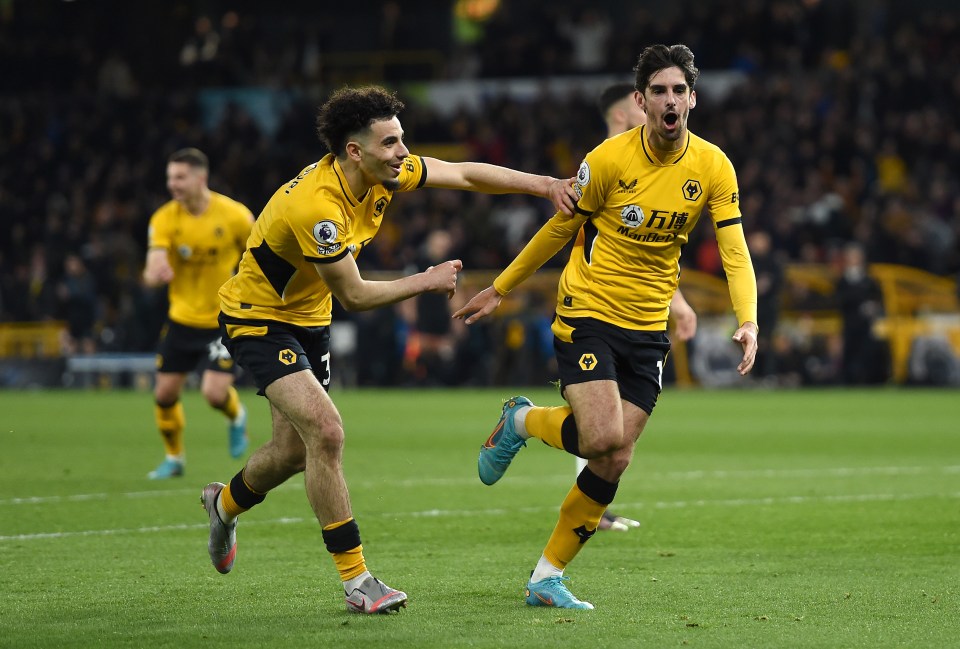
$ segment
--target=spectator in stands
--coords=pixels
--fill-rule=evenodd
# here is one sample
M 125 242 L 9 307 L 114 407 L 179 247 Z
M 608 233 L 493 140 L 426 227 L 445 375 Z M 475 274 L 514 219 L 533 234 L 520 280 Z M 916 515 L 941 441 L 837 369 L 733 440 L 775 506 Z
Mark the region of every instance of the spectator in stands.
M 842 271 L 836 290 L 843 322 L 842 331 L 842 381 L 848 385 L 871 384 L 883 382 L 888 376 L 886 348 L 873 332 L 874 323 L 883 315 L 882 294 L 878 283 L 869 275 L 866 260 L 866 253 L 860 243 L 848 243 L 843 250 Z
M 64 341 L 65 353 L 70 354 L 82 353 L 91 355 L 96 349 L 94 328 L 97 321 L 98 298 L 96 282 L 78 254 L 70 253 L 64 259 L 64 276 L 58 287 L 58 297 L 61 303 L 63 316 L 67 324 L 66 337 Z
M 407 316 L 411 323 L 405 357 L 407 368 L 417 385 L 447 386 L 454 383 L 459 373 L 455 364 L 458 340 L 465 333 L 462 322 L 451 318 L 452 312 L 462 305 L 462 299 L 457 293 L 450 297 L 436 293 L 423 293 L 414 299 L 403 302 L 400 306 L 409 308 Z M 422 272 L 454 256 L 454 242 L 449 230 L 437 229 L 428 234 L 417 261 L 416 270 Z
M 784 280 L 784 271 L 782 263 L 773 249 L 771 236 L 765 230 L 754 230 L 747 237 L 757 283 L 758 319 L 765 324 L 759 332 L 759 349 L 755 371 L 758 378 L 775 377 L 777 373 L 776 352 L 773 342 L 781 304 L 780 295 Z

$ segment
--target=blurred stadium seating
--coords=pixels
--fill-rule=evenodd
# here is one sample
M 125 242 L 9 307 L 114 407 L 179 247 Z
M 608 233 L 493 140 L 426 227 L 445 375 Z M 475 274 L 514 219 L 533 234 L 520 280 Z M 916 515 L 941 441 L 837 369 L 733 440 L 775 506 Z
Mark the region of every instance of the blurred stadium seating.
M 182 146 L 198 146 L 211 156 L 211 186 L 243 201 L 256 213 L 279 184 L 325 152 L 313 133 L 313 111 L 330 90 L 344 83 L 381 83 L 397 90 L 409 106 L 401 116 L 413 153 L 486 161 L 566 177 L 605 133 L 594 103 L 597 90 L 610 81 L 628 80 L 638 52 L 649 42 L 687 42 L 703 72 L 691 129 L 722 147 L 737 167 L 747 230 L 767 230 L 785 274 L 775 335 L 765 353 L 779 355 L 774 385 L 842 383 L 841 312 L 834 292 L 844 245 L 862 243 L 882 292 L 884 312 L 873 331 L 891 356 L 879 381 L 926 383 L 958 380 L 957 281 L 960 258 L 960 87 L 954 75 L 960 60 L 960 10 L 949 2 L 878 3 L 861 0 L 746 2 L 593 2 L 475 1 L 363 0 L 334 8 L 296 1 L 279 13 L 257 3 L 188 0 L 143 4 L 9 0 L 0 5 L 0 123 L 9 125 L 0 143 L 0 365 L 42 355 L 66 366 L 66 357 L 119 354 L 142 359 L 151 353 L 163 315 L 164 297 L 144 288 L 139 280 L 149 215 L 166 197 L 163 169 L 167 154 Z M 466 267 L 465 292 L 510 260 L 521 243 L 550 215 L 546 202 L 431 190 L 398 197 L 376 243 L 359 259 L 364 272 L 400 272 L 415 265 L 427 231 L 447 228 Z M 539 337 L 551 303 L 552 275 L 546 271 L 531 284 L 537 299 L 517 302 L 492 324 L 459 339 L 460 361 L 475 364 L 470 382 L 540 380 L 551 371 Z M 709 383 L 709 334 L 730 325 L 711 228 L 702 223 L 684 254 L 683 288 L 701 313 L 704 336 L 672 354 L 679 383 Z M 376 322 L 353 317 L 368 352 L 396 358 L 372 376 L 360 368 L 348 375 L 359 383 L 410 384 L 402 362 L 405 338 L 415 325 L 401 310 L 381 313 Z M 540 369 L 525 374 L 486 356 L 505 337 Z M 96 289 L 88 295 L 72 293 L 62 266 L 69 254 L 80 255 Z M 85 299 L 97 318 L 88 339 L 72 340 L 70 322 Z M 504 226 L 520 212 L 528 219 L 518 232 Z

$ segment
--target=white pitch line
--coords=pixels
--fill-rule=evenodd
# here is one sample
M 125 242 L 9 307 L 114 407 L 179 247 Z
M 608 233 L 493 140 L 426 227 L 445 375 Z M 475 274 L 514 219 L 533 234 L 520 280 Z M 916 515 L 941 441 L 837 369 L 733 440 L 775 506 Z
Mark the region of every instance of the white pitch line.
M 642 473 L 640 466 L 635 469 L 634 479 L 654 481 L 658 483 L 667 480 L 688 480 L 754 478 L 775 479 L 833 477 L 843 478 L 876 475 L 897 476 L 936 474 L 960 474 L 960 466 L 945 466 L 939 467 L 919 466 L 907 467 L 890 466 L 886 467 L 843 467 L 823 469 L 776 469 L 689 471 Z M 115 493 L 104 493 L 17 497 L 0 500 L 0 506 L 51 504 L 106 500 L 114 498 L 127 499 L 179 497 L 197 494 L 199 487 L 187 488 Z M 407 488 L 473 485 L 478 481 L 473 476 L 469 478 L 418 478 L 391 482 L 391 488 Z M 568 474 L 547 476 L 511 478 L 511 482 L 518 484 L 540 484 L 558 482 L 570 483 L 571 479 Z M 380 487 L 383 483 L 374 481 L 347 481 L 355 489 Z M 273 491 L 292 489 L 303 490 L 302 482 L 292 481 L 277 487 Z
M 660 501 L 652 503 L 617 503 L 618 509 L 639 509 L 647 507 L 658 509 L 678 509 L 692 507 L 742 507 L 817 503 L 896 502 L 941 498 L 960 499 L 960 492 L 945 493 L 903 494 L 865 494 L 771 497 L 766 498 L 675 501 Z M 196 523 L 128 528 L 6 535 L 0 535 L 0 542 L 74 538 L 78 537 L 101 536 L 193 530 L 206 530 L 209 523 Z M 434 518 L 457 517 L 498 516 L 510 514 L 536 514 L 558 510 L 557 506 L 497 508 L 470 510 L 448 510 L 436 509 L 408 512 L 383 512 L 376 514 L 359 516 L 363 518 L 385 517 L 396 518 Z M 275 519 L 244 521 L 244 527 L 254 526 L 300 524 L 305 523 L 316 524 L 316 518 L 284 517 Z

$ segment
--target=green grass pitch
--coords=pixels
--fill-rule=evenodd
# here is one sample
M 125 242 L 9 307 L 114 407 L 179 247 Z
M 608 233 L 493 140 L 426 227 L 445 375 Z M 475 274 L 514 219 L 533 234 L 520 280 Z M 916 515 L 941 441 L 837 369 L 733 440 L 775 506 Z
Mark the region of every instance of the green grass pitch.
M 446 648 L 679 647 L 957 647 L 960 582 L 960 393 L 934 390 L 812 391 L 687 391 L 667 388 L 620 486 L 614 509 L 643 522 L 630 533 L 598 533 L 567 571 L 573 592 L 598 607 L 590 612 L 525 607 L 521 594 L 573 479 L 573 459 L 535 441 L 522 451 L 502 482 L 487 488 L 476 478 L 476 454 L 512 390 L 412 391 L 335 390 L 347 431 L 345 469 L 369 567 L 386 582 L 410 593 L 410 605 L 397 616 L 351 616 L 297 476 L 240 520 L 237 567 L 226 577 L 215 573 L 206 554 L 207 521 L 198 501 L 201 486 L 212 480 L 227 481 L 243 464 L 227 455 L 225 422 L 193 392 L 186 394 L 188 469 L 184 478 L 154 483 L 144 478 L 162 456 L 147 392 L 0 392 L 0 647 L 321 647 Z M 254 448 L 269 437 L 268 410 L 265 400 L 245 392 Z M 554 390 L 522 390 L 537 403 L 559 404 Z

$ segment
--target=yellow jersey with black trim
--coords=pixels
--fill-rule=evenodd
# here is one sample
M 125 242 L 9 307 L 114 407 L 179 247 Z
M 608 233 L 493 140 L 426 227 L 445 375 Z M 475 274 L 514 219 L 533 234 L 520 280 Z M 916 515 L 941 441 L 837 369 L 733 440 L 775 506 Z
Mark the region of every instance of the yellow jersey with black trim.
M 253 215 L 246 206 L 222 194 L 210 191 L 210 204 L 201 215 L 193 215 L 177 201 L 172 200 L 164 204 L 150 217 L 148 233 L 148 249 L 165 249 L 174 276 L 168 287 L 169 303 L 168 319 L 180 324 L 200 328 L 217 328 L 220 307 L 217 293 L 221 285 L 233 275 L 244 249 L 253 224 Z
M 575 188 L 578 195 L 577 215 L 572 219 L 556 214 L 493 284 L 503 294 L 524 280 L 576 233 L 575 243 L 559 283 L 556 311 L 559 316 L 594 318 L 626 329 L 658 331 L 666 329 L 671 298 L 678 287 L 681 251 L 702 214 L 707 211 L 714 225 L 737 317 L 756 322 L 756 283 L 742 228 L 737 179 L 731 162 L 718 147 L 689 132 L 683 148 L 673 152 L 652 151 L 647 141 L 643 125 L 606 140 L 588 154 L 577 172 Z
M 279 188 L 268 202 L 257 220 L 236 274 L 220 288 L 221 310 L 228 321 L 243 322 L 269 320 L 310 327 L 327 325 L 331 322 L 332 294 L 313 264 L 337 262 L 349 253 L 356 257 L 378 232 L 386 209 L 395 193 L 380 184 L 371 188 L 361 197 L 354 197 L 339 162 L 332 153 L 319 161 L 304 168 L 297 177 Z M 421 188 L 426 181 L 426 168 L 421 157 L 411 155 L 405 159 L 398 179 L 400 192 Z

